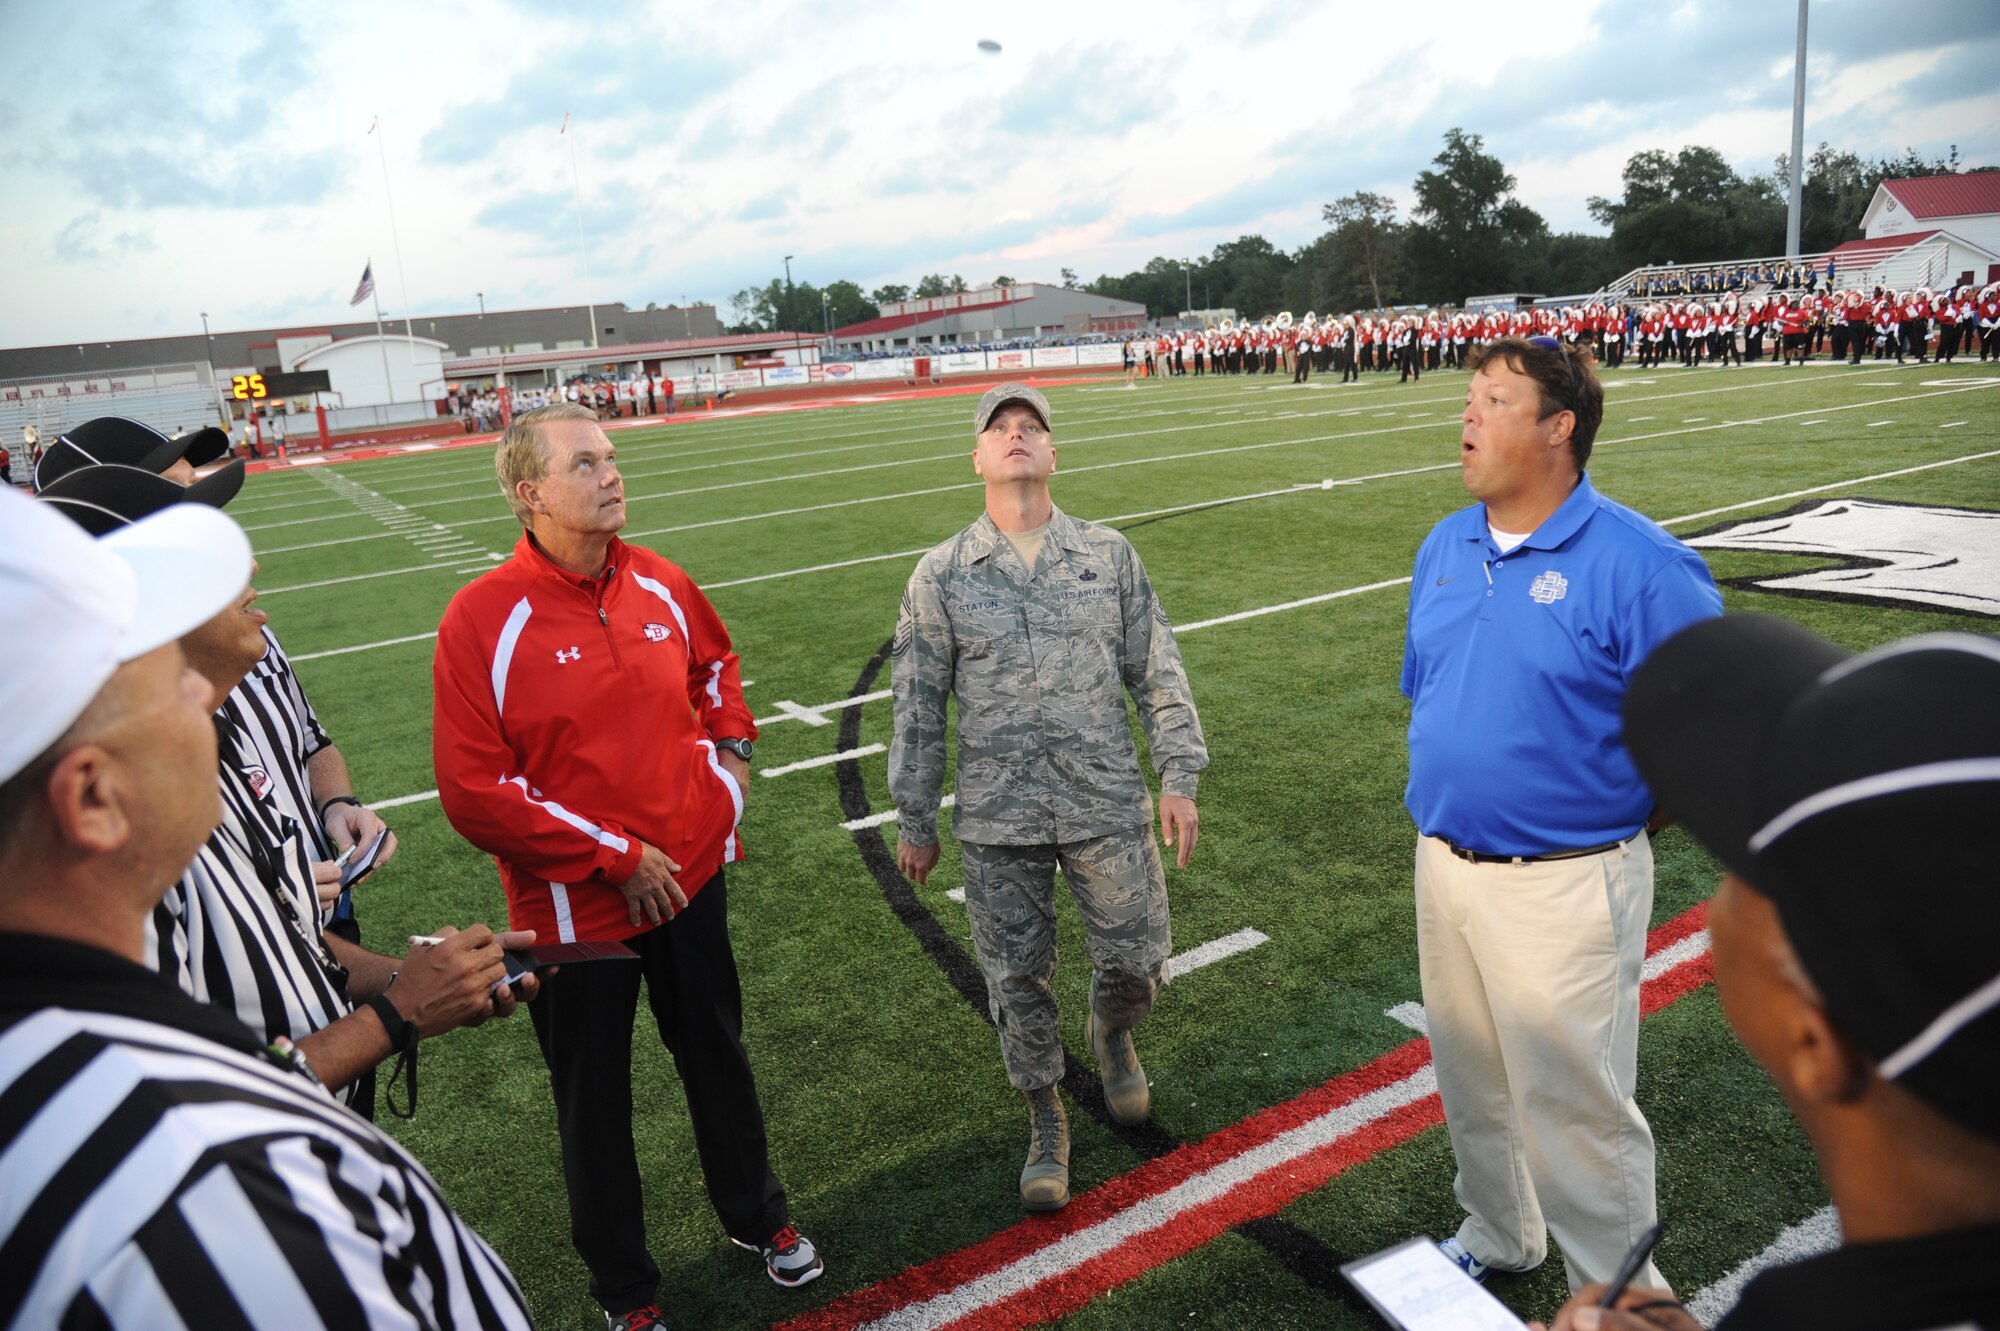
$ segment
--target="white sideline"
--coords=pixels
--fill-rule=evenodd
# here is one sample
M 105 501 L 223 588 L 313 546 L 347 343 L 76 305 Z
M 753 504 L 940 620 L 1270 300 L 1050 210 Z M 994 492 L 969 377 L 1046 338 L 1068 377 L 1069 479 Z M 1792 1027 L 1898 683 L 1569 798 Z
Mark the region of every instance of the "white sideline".
M 1840 1244 L 1841 1233 L 1837 1212 L 1830 1205 L 1782 1231 L 1768 1247 L 1716 1282 L 1688 1298 L 1685 1304 L 1686 1311 L 1704 1326 L 1712 1326 L 1736 1304 L 1750 1280 L 1768 1268 L 1797 1261 L 1831 1250 Z

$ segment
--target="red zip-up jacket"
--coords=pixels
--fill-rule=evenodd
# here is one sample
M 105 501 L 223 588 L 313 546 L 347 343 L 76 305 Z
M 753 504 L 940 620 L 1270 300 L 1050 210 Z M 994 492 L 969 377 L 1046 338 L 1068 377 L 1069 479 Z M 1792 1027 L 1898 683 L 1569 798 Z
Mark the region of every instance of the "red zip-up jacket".
M 513 929 L 536 929 L 542 942 L 617 940 L 654 926 L 632 924 L 620 888 L 636 871 L 645 842 L 682 866 L 674 877 L 691 899 L 723 864 L 737 859 L 742 793 L 716 760 L 714 738 L 754 738 L 757 730 L 743 701 L 738 662 L 726 630 L 704 595 L 680 568 L 652 551 L 611 540 L 604 574 L 592 580 L 559 569 L 524 533 L 511 559 L 459 590 L 444 613 L 434 660 L 434 761 L 441 803 L 455 830 L 498 862 Z

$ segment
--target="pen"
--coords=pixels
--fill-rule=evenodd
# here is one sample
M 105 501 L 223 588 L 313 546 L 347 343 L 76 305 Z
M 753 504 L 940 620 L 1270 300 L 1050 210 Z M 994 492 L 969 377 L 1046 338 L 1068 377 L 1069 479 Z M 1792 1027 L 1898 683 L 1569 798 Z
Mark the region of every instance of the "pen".
M 444 936 L 430 935 L 410 935 L 408 941 L 411 946 L 435 946 L 440 945 L 447 941 Z
M 1599 1301 L 1599 1308 L 1612 1308 L 1652 1253 L 1662 1236 L 1662 1225 L 1657 1222 L 1643 1234 L 1638 1242 L 1629 1252 Z
M 344 869 L 351 859 L 359 846 L 358 842 L 350 845 L 337 856 L 334 862 L 338 868 Z

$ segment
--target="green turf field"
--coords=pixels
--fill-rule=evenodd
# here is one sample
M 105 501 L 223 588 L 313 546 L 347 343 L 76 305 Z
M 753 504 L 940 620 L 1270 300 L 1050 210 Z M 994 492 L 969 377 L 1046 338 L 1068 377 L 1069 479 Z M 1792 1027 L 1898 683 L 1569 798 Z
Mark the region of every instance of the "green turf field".
M 1419 998 L 1409 872 L 1414 832 L 1402 807 L 1407 706 L 1397 689 L 1409 566 L 1437 519 L 1467 503 L 1455 461 L 1464 379 L 1447 371 L 1401 387 L 1389 375 L 1296 391 L 1277 377 L 1052 387 L 1060 507 L 1127 530 L 1177 625 L 1211 751 L 1197 862 L 1170 875 L 1176 952 L 1253 927 L 1270 941 L 1176 979 L 1139 1035 L 1159 1128 L 1191 1143 L 1383 1055 L 1414 1035 L 1384 1010 Z M 753 779 L 743 835 L 750 857 L 729 879 L 752 1058 L 795 1219 L 827 1255 L 828 1275 L 803 1291 L 781 1291 L 724 1238 L 706 1202 L 673 1069 L 646 1022 L 638 1030 L 636 1112 L 652 1238 L 675 1326 L 740 1328 L 779 1322 L 1013 1226 L 1026 1116 L 1003 1076 L 992 1032 L 891 909 L 862 849 L 895 826 L 853 833 L 842 822 L 887 807 L 885 754 Z M 634 539 L 666 553 L 705 586 L 734 636 L 759 718 L 888 688 L 878 660 L 918 553 L 974 520 L 982 498 L 970 466 L 972 396 L 954 396 L 615 431 Z M 450 595 L 518 536 L 494 484 L 491 448 L 471 447 L 255 476 L 231 507 L 259 547 L 261 601 L 369 801 L 430 791 L 430 638 Z M 1686 534 L 1827 498 L 2000 510 L 2000 378 L 1980 366 L 1864 366 L 1612 373 L 1592 477 L 1599 489 Z M 1647 1019 L 1639 1094 L 1660 1142 L 1661 1268 L 1685 1294 L 1712 1283 L 1825 1203 L 1801 1134 L 1729 1035 L 1711 987 Z M 1282 1261 L 1268 1231 L 1231 1232 L 1130 1282 L 1066 1320 L 1082 1326 L 1375 1326 L 1316 1268 L 1458 1223 L 1446 1134 L 1436 1127 L 1315 1189 L 1280 1213 L 1293 1255 Z M 395 1127 L 517 1273 L 545 1326 L 586 1327 L 598 1318 L 569 1240 L 547 1081 L 525 1017 L 425 1044 L 420 1116 Z M 408 932 L 504 915 L 493 865 L 454 836 L 433 798 L 385 810 L 403 847 L 358 902 L 368 941 L 391 952 Z M 1728 609 L 1788 615 L 1855 649 L 1927 629 L 1993 630 L 1992 619 L 1884 603 L 1814 599 L 1725 585 Z M 766 725 L 757 761 L 764 770 L 890 740 L 888 701 Z M 1716 870 L 1683 834 L 1660 837 L 1656 924 L 1704 899 Z M 1142 1163 L 1143 1151 L 1078 1112 L 1072 1188 L 1079 1194 Z M 1059 991 L 1070 1050 L 1081 1052 L 1087 962 L 1068 909 Z M 1489 1286 L 1523 1315 L 1547 1317 L 1564 1297 L 1560 1262 Z M 956 850 L 948 835 L 942 866 L 916 898 L 964 946 Z M 1827 567 L 1828 559 L 1732 550 L 1709 556 L 1719 581 Z M 1203 621 L 1377 583 L 1353 595 L 1213 625 Z

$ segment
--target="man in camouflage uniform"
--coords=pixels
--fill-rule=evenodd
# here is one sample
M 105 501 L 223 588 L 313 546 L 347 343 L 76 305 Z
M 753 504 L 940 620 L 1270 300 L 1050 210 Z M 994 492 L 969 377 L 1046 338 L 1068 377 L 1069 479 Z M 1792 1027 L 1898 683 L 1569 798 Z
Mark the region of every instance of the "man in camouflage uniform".
M 1068 1123 L 1057 1089 L 1065 1060 L 1051 984 L 1056 964 L 1054 873 L 1060 865 L 1084 920 L 1094 971 L 1086 1036 L 1103 1072 L 1107 1100 L 1118 1121 L 1137 1124 L 1149 1113 L 1149 1090 L 1129 1032 L 1152 1008 L 1170 953 L 1168 903 L 1160 854 L 1150 835 L 1151 800 L 1127 720 L 1125 693 L 1133 697 L 1161 778 L 1160 834 L 1184 868 L 1197 839 L 1196 784 L 1208 756 L 1175 639 L 1138 556 L 1120 533 L 1069 517 L 1052 505 L 1048 482 L 1056 467 L 1047 400 L 1034 389 L 1010 383 L 985 393 L 975 415 L 974 469 L 986 482 L 986 512 L 977 522 L 926 555 L 908 583 L 893 647 L 895 730 L 889 782 L 899 813 L 898 863 L 905 876 L 923 884 L 939 858 L 937 816 L 945 773 L 946 699 L 956 697 L 958 712 L 955 834 L 960 838 L 968 914 L 1010 1082 L 1030 1100 L 1031 1143 L 1020 1191 L 1029 1210 L 1055 1210 L 1068 1202 Z

